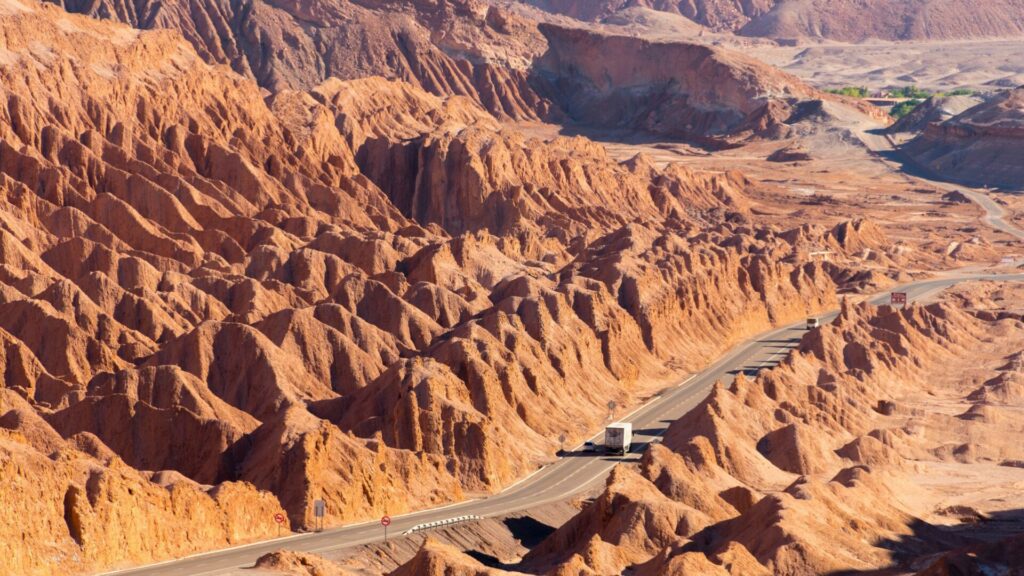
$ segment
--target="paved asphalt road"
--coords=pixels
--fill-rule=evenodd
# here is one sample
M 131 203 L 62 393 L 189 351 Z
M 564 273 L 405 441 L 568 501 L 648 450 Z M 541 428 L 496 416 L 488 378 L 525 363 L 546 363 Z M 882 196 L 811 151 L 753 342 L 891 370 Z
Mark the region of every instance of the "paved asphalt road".
M 545 503 L 566 499 L 604 480 L 612 468 L 621 461 L 637 459 L 649 441 L 661 436 L 669 424 L 703 401 L 716 381 L 730 382 L 737 371 L 746 371 L 749 375 L 778 363 L 799 341 L 805 331 L 803 322 L 768 332 L 737 346 L 706 370 L 664 391 L 631 414 L 620 418 L 633 423 L 635 435 L 633 452 L 624 458 L 592 453 L 573 453 L 563 457 L 502 492 L 484 499 L 468 501 L 440 509 L 430 510 L 395 517 L 388 533 L 395 537 L 414 525 L 463 515 L 496 516 L 523 510 Z M 256 559 L 266 553 L 282 549 L 320 553 L 382 540 L 383 530 L 378 521 L 331 529 L 318 533 L 304 534 L 201 554 L 169 562 L 116 572 L 120 576 L 196 576 L 209 575 L 253 565 Z M 978 273 L 955 275 L 908 284 L 902 288 L 911 300 L 922 300 L 949 286 L 965 280 L 997 277 Z M 888 294 L 872 299 L 875 304 L 887 303 Z M 1024 282 L 1024 274 L 999 277 Z M 837 314 L 833 312 L 821 317 L 823 321 L 831 321 Z

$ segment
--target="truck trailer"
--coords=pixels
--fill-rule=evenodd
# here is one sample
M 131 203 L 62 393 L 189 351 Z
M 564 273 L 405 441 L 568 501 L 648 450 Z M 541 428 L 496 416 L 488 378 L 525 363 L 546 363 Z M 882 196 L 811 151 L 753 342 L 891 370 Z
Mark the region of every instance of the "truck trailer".
M 624 455 L 630 451 L 632 436 L 632 427 L 631 423 L 623 422 L 618 422 L 607 425 L 605 435 L 605 448 L 607 452 L 615 454 L 620 454 Z

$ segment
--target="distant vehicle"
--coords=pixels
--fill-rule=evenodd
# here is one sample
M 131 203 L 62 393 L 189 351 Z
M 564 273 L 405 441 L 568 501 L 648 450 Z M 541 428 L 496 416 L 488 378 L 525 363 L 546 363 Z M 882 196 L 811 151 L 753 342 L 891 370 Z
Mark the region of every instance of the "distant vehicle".
M 818 328 L 820 325 L 820 319 L 811 317 L 807 319 L 806 326 L 808 330 Z
M 583 452 L 595 452 L 597 451 L 597 447 L 595 443 L 591 441 L 588 441 L 584 443 L 583 448 Z
M 632 424 L 625 422 L 617 422 L 607 425 L 605 435 L 605 444 L 606 450 L 610 453 L 618 453 L 624 455 L 630 451 L 632 436 Z

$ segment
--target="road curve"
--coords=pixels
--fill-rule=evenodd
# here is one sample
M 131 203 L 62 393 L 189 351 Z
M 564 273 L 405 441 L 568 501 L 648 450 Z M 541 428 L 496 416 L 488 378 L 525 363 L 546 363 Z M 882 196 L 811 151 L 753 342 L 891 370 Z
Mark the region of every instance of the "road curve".
M 651 440 L 661 437 L 671 422 L 681 417 L 706 398 L 716 381 L 731 382 L 735 373 L 742 371 L 751 374 L 775 365 L 792 349 L 796 347 L 805 331 L 804 322 L 765 332 L 736 346 L 707 369 L 664 391 L 623 419 L 632 422 L 635 430 L 635 442 L 633 452 L 624 457 L 579 453 L 567 455 L 500 493 L 484 499 L 468 501 L 442 508 L 417 512 L 394 517 L 388 533 L 395 537 L 414 525 L 463 515 L 498 516 L 565 499 L 604 481 L 611 469 L 621 461 L 635 460 Z M 250 566 L 263 554 L 283 549 L 319 553 L 380 541 L 383 537 L 383 528 L 375 521 L 329 529 L 319 533 L 300 534 L 192 556 L 176 560 L 109 573 L 124 576 L 206 576 Z M 911 301 L 923 300 L 948 287 L 967 280 L 990 279 L 1024 281 L 1024 275 L 951 274 L 944 277 L 910 283 L 894 290 L 905 291 Z M 874 304 L 888 303 L 888 293 L 869 299 Z M 833 311 L 820 317 L 830 322 L 839 312 Z
M 892 170 L 903 173 L 910 177 L 923 181 L 942 190 L 961 192 L 977 204 L 986 212 L 982 220 L 989 227 L 1000 231 L 1024 241 L 1024 230 L 1006 219 L 1006 211 L 983 190 L 960 185 L 935 178 L 926 168 L 918 165 L 901 154 L 889 136 L 880 132 L 881 128 L 879 125 L 865 123 L 860 125 L 856 131 L 859 138 L 867 148 Z

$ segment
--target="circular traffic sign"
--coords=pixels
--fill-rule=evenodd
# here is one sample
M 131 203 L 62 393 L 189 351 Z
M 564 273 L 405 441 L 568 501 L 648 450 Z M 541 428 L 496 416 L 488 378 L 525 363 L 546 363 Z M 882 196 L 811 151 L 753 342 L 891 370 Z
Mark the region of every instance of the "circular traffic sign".
M 286 519 L 284 515 L 279 513 L 278 513 L 274 515 L 274 521 L 279 524 L 284 524 Z
M 386 515 L 382 517 L 380 523 L 381 521 L 382 526 L 386 527 L 390 525 L 391 524 L 391 520 L 390 516 Z

